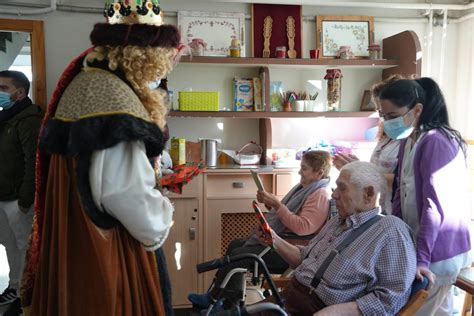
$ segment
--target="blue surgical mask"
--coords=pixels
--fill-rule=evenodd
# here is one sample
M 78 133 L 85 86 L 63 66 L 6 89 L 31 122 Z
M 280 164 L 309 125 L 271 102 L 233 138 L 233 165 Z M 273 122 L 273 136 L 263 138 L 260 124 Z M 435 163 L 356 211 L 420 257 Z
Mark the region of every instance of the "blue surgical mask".
M 397 140 L 405 139 L 406 138 L 411 135 L 414 130 L 413 124 L 414 122 L 414 118 L 412 124 L 408 126 L 407 126 L 404 121 L 403 119 L 405 115 L 410 114 L 411 110 L 404 115 L 390 120 L 384 121 L 383 125 L 385 133 L 392 139 Z
M 0 91 L 0 109 L 3 110 L 7 110 L 11 108 L 14 104 L 15 102 L 11 100 L 11 96 L 10 93 Z

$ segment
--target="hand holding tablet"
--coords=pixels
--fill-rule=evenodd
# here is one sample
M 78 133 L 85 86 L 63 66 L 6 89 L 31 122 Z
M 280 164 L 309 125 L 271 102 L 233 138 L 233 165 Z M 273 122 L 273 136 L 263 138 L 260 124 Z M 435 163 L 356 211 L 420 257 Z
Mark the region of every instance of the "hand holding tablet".
M 265 191 L 263 185 L 259 176 L 258 173 L 253 170 L 250 170 L 251 173 L 257 187 L 259 191 Z

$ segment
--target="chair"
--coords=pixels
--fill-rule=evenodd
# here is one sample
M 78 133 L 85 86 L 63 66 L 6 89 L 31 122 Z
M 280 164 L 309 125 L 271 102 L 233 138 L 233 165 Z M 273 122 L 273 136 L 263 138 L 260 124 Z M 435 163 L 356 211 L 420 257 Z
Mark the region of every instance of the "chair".
M 464 300 L 463 308 L 461 312 L 461 316 L 474 315 L 473 305 L 474 285 L 474 267 L 470 267 L 462 269 L 455 282 L 454 285 L 459 288 L 466 292 Z
M 399 312 L 396 316 L 410 316 L 415 314 L 417 310 L 421 307 L 428 296 L 428 292 L 426 289 L 429 282 L 425 276 L 424 279 L 421 281 L 417 279 L 413 282 L 409 301 L 405 305 Z M 289 277 L 283 277 L 281 278 L 277 278 L 273 280 L 277 288 L 283 288 L 292 279 Z M 270 287 L 266 282 L 263 286 L 267 291 Z
M 399 311 L 398 316 L 410 316 L 415 314 L 417 310 L 421 307 L 428 296 L 428 291 L 426 290 L 428 286 L 429 282 L 428 278 L 424 277 L 422 281 L 416 279 L 413 283 L 409 300 L 401 310 Z

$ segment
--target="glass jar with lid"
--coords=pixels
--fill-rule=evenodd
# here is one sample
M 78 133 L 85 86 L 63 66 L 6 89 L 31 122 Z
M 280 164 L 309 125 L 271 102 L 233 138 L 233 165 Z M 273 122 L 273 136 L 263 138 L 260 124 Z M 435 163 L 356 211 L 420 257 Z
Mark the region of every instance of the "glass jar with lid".
M 340 46 L 340 47 L 337 53 L 337 57 L 341 58 L 342 59 L 351 59 L 353 58 L 353 54 L 351 48 L 351 46 Z
M 379 44 L 372 44 L 368 46 L 369 58 L 373 60 L 382 59 L 382 52 L 381 48 Z
M 277 46 L 275 49 L 275 57 L 278 58 L 286 58 L 286 46 Z
M 340 69 L 327 69 L 324 79 L 327 80 L 327 93 L 328 111 L 336 111 L 340 110 L 341 96 L 341 91 L 342 73 Z

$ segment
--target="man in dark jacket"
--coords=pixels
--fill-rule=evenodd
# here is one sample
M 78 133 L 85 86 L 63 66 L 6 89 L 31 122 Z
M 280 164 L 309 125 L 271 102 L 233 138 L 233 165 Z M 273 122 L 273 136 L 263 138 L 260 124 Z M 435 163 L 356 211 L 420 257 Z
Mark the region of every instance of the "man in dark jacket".
M 42 116 L 42 111 L 38 106 L 34 105 L 28 95 L 30 84 L 28 79 L 23 73 L 15 71 L 0 71 L 0 243 L 5 247 L 10 268 L 9 279 L 9 285 L 0 296 L 0 306 L 8 304 L 16 300 L 24 265 L 25 256 L 33 218 L 33 204 L 35 193 L 34 185 L 35 175 L 35 157 L 37 142 Z

